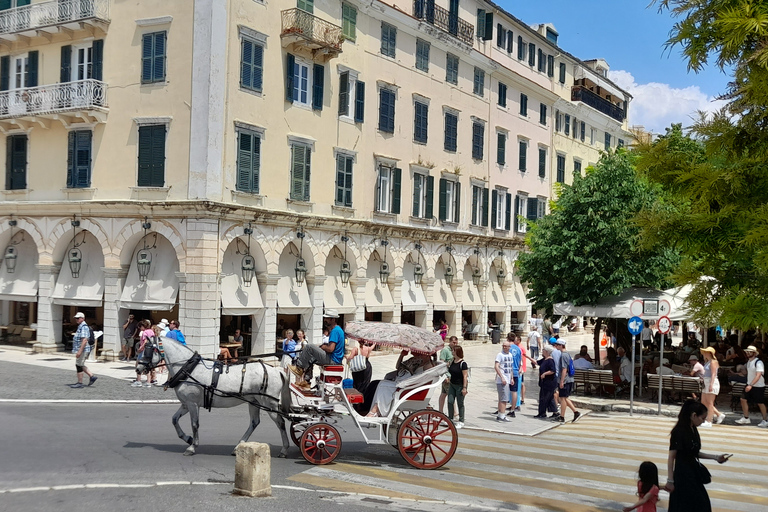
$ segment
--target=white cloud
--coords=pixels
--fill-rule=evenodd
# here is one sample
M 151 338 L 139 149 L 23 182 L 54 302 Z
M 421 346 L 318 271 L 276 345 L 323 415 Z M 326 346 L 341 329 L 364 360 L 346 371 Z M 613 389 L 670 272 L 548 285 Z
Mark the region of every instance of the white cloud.
M 638 84 L 631 73 L 623 70 L 610 71 L 610 79 L 633 96 L 629 109 L 629 125 L 643 125 L 646 130 L 656 133 L 661 133 L 673 123 L 682 123 L 684 127 L 690 125 L 698 110 L 712 112 L 724 107 L 725 101 L 717 100 L 701 91 L 698 86 L 691 86 L 684 88 L 673 88 L 668 84 L 651 82 L 646 84 Z

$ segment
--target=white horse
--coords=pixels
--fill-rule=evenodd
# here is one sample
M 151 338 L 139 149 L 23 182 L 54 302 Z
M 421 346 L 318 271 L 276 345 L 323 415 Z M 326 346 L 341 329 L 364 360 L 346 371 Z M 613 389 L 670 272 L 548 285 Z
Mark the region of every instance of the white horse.
M 279 369 L 259 362 L 229 365 L 228 371 L 224 367 L 219 375 L 216 391 L 211 398 L 211 408 L 227 408 L 249 403 L 250 425 L 239 442 L 246 442 L 260 422 L 260 409 L 264 408 L 280 430 L 283 445 L 279 457 L 286 457 L 289 445 L 289 439 L 285 427 L 284 415 L 290 411 L 290 393 L 287 375 Z M 194 455 L 198 445 L 199 409 L 204 406 L 206 389 L 210 389 L 214 374 L 213 361 L 201 360 L 193 367 L 188 369 L 187 374 L 173 389 L 182 405 L 174 415 L 172 421 L 179 437 L 190 445 L 183 455 Z M 169 382 L 176 375 L 195 354 L 193 350 L 172 339 L 160 337 L 157 341 L 160 354 L 152 358 L 152 364 L 162 356 L 165 360 L 169 373 Z M 191 416 L 192 436 L 186 435 L 179 425 L 179 419 L 187 413 Z M 146 368 L 139 368 L 141 361 L 137 367 L 137 371 L 142 371 Z

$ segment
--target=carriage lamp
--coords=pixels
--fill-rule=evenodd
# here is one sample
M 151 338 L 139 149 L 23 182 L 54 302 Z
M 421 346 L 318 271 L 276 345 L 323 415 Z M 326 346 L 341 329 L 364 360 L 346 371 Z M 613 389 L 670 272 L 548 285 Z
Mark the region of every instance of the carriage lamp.
M 302 227 L 300 227 L 296 235 L 300 240 L 300 247 L 299 254 L 295 266 L 295 278 L 298 286 L 301 286 L 304 282 L 306 277 L 307 271 L 305 260 L 303 258 L 303 241 L 305 234 Z
M 18 252 L 15 246 L 9 245 L 5 250 L 4 258 L 7 272 L 10 274 L 15 272 L 16 265 L 17 261 Z
M 417 286 L 421 286 L 424 273 L 423 268 L 421 264 L 416 264 L 414 268 L 414 281 Z
M 389 244 L 388 240 L 381 240 L 381 245 L 384 246 L 384 258 L 381 263 L 379 272 L 381 284 L 387 284 L 389 275 L 390 275 L 389 265 L 387 261 L 387 249 Z
M 504 269 L 500 268 L 497 272 L 497 281 L 499 285 L 499 286 L 503 286 L 506 278 L 506 273 Z
M 472 280 L 474 285 L 477 286 L 480 284 L 481 276 L 482 278 L 482 273 L 479 267 L 474 267 L 472 271 Z
M 451 286 L 453 281 L 454 275 L 454 270 L 452 266 L 448 265 L 445 269 L 444 278 L 447 285 Z
M 341 237 L 341 238 L 344 243 L 344 259 L 341 264 L 340 271 L 339 271 L 342 284 L 345 288 L 348 284 L 350 279 L 351 273 L 351 266 L 347 258 L 347 244 L 349 239 L 345 231 L 345 235 Z
M 73 278 L 78 278 L 80 273 L 82 261 L 82 254 L 80 249 L 74 246 L 69 252 L 68 261 L 71 273 Z
M 147 217 L 142 224 L 142 228 L 144 229 L 143 248 L 137 252 L 137 268 L 140 282 L 146 282 L 151 267 L 152 259 L 152 255 L 147 244 L 148 229 L 151 229 L 151 223 L 147 221 Z
M 255 271 L 255 259 L 250 254 L 246 254 L 242 259 L 241 268 L 241 275 L 244 287 L 248 287 L 251 286 Z

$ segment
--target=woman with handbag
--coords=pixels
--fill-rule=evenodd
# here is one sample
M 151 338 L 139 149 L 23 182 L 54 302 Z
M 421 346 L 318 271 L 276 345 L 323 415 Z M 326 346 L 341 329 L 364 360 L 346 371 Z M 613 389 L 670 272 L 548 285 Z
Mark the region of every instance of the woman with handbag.
M 711 482 L 711 476 L 708 470 L 699 460 L 704 459 L 715 460 L 721 464 L 727 461 L 730 456 L 725 454 L 717 455 L 701 452 L 701 440 L 697 428 L 706 420 L 708 409 L 701 403 L 690 399 L 684 403 L 678 416 L 678 422 L 672 430 L 671 434 L 667 473 L 668 477 L 665 488 L 670 494 L 670 498 L 668 512 L 684 512 L 688 511 L 703 512 L 711 512 L 711 504 L 705 485 Z
M 359 346 L 352 348 L 349 354 L 346 358 L 348 363 L 349 368 L 352 373 L 354 388 L 362 394 L 364 394 L 370 384 L 372 375 L 372 367 L 368 359 L 375 347 L 375 343 L 369 343 L 362 340 L 358 341 Z

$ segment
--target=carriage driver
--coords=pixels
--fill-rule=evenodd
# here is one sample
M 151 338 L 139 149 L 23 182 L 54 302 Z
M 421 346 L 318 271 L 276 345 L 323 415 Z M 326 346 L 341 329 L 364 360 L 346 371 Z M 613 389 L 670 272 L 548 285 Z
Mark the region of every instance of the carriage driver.
M 310 344 L 305 345 L 296 359 L 295 364 L 289 367 L 294 374 L 299 377 L 296 384 L 300 387 L 309 389 L 310 385 L 304 377 L 305 371 L 314 364 L 322 366 L 337 364 L 341 364 L 345 353 L 345 335 L 343 330 L 337 323 L 339 316 L 336 310 L 332 309 L 326 309 L 323 318 L 327 320 L 327 325 L 330 330 L 329 341 L 319 346 Z

